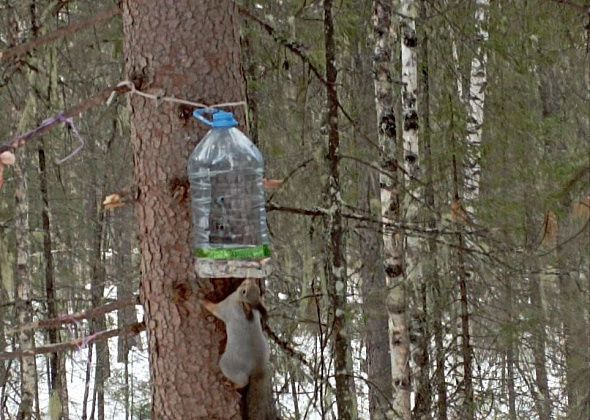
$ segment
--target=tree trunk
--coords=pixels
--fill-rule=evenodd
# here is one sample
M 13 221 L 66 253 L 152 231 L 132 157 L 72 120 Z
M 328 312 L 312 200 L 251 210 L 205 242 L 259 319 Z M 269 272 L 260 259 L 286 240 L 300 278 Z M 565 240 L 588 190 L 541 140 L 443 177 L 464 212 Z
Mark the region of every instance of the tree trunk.
M 0 302 L 9 302 L 14 292 L 13 288 L 14 282 L 14 275 L 13 262 L 7 245 L 8 239 L 6 227 L 0 226 Z M 5 352 L 8 343 L 4 326 L 9 324 L 7 319 L 9 312 L 6 305 L 0 305 L 0 352 Z M 3 391 L 0 395 L 3 397 L 9 377 L 9 363 L 3 360 L 0 364 L 0 387 Z M 0 419 L 3 419 L 3 400 L 0 398 Z M 4 215 L 5 206 L 8 202 L 2 202 L 0 205 L 0 213 Z
M 549 390 L 546 355 L 546 347 L 547 337 L 546 328 L 547 324 L 544 312 L 544 303 L 542 299 L 540 276 L 534 272 L 538 270 L 538 266 L 534 265 L 529 271 L 531 274 L 530 283 L 531 309 L 534 318 L 532 327 L 533 331 L 532 337 L 533 343 L 533 352 L 535 372 L 535 381 L 538 390 L 535 398 L 538 407 L 537 410 L 540 420 L 548 420 L 552 418 L 552 400 Z
M 557 246 L 556 253 L 559 284 L 560 311 L 565 341 L 566 390 L 568 401 L 568 418 L 576 420 L 586 419 L 590 410 L 590 383 L 588 379 L 589 363 L 588 331 L 586 327 L 585 314 L 588 302 L 587 294 L 582 291 L 575 276 L 577 267 L 572 257 L 575 253 L 571 239 L 577 232 L 570 228 L 568 221 L 562 219 L 558 232 Z M 562 214 L 566 213 L 569 202 L 567 196 L 561 201 Z
M 386 303 L 386 297 L 383 293 L 387 286 L 385 271 L 382 262 L 384 258 L 383 237 L 376 237 L 372 231 L 362 231 L 361 238 L 363 268 L 362 279 L 363 313 L 366 319 L 366 339 L 369 411 L 370 418 L 377 420 L 386 418 L 386 414 L 390 408 L 390 399 L 393 393 L 390 353 L 387 334 L 382 333 L 388 329 L 388 314 L 384 310 Z M 391 18 L 392 6 L 389 2 L 376 0 L 373 5 L 373 34 L 374 42 L 372 67 L 374 76 L 374 89 L 379 126 L 392 124 L 393 140 L 390 144 L 395 144 L 395 119 L 392 107 L 392 97 L 393 87 L 391 82 L 392 44 L 392 23 Z M 367 185 L 367 194 L 361 206 L 368 213 L 378 218 L 381 213 L 381 207 L 375 208 L 373 204 L 375 199 L 379 200 L 380 192 L 379 182 L 390 179 L 383 175 L 376 176 L 369 174 L 366 179 Z M 379 145 L 386 144 L 385 134 L 379 130 Z M 360 56 L 359 62 L 365 58 Z M 359 81 L 358 89 L 362 88 Z
M 435 271 L 437 257 L 436 253 L 437 249 L 435 237 L 431 234 L 427 242 L 420 240 L 420 257 L 425 263 L 416 262 L 420 274 L 425 274 L 418 279 L 419 285 L 420 305 L 418 321 L 418 346 L 416 360 L 416 395 L 413 416 L 420 419 L 431 419 L 432 391 L 430 372 L 430 353 L 431 331 L 430 322 L 436 310 L 429 311 L 430 293 L 433 289 L 432 284 L 438 281 L 437 275 Z M 422 24 L 420 28 L 420 53 L 421 57 L 420 76 L 420 105 L 421 113 L 419 118 L 422 128 L 422 148 L 426 164 L 426 174 L 424 196 L 425 206 L 421 203 L 414 202 L 416 206 L 421 205 L 425 207 L 423 214 L 428 214 L 427 218 L 417 217 L 416 221 L 420 223 L 427 221 L 428 227 L 434 230 L 436 226 L 436 220 L 434 214 L 434 188 L 433 190 L 430 120 L 429 62 L 429 43 L 427 21 L 427 5 L 425 0 L 420 0 L 420 16 Z M 416 198 L 420 199 L 419 190 L 412 193 Z M 425 269 L 423 273 L 422 268 L 423 264 Z M 414 172 L 418 172 L 415 167 Z
M 361 239 L 363 268 L 361 276 L 362 280 L 363 314 L 366 320 L 365 329 L 367 373 L 368 379 L 367 384 L 369 388 L 369 410 L 370 418 L 376 420 L 385 419 L 389 408 L 389 401 L 392 395 L 391 368 L 390 355 L 387 334 L 382 333 L 388 329 L 388 318 L 387 313 L 384 309 L 386 301 L 383 291 L 386 287 L 385 274 L 381 263 L 383 256 L 382 244 L 380 238 L 375 236 L 373 231 L 364 230 L 360 235 Z M 379 187 L 376 176 L 368 176 L 367 181 L 367 195 L 363 208 L 368 214 L 372 214 L 371 204 L 379 194 Z
M 525 244 L 525 264 L 526 270 L 529 276 L 528 287 L 530 298 L 531 327 L 532 345 L 535 373 L 535 383 L 537 387 L 537 391 L 535 394 L 535 403 L 538 415 L 540 420 L 548 420 L 552 418 L 552 409 L 551 396 L 549 390 L 547 367 L 546 353 L 547 331 L 546 333 L 547 323 L 540 280 L 538 259 L 534 254 L 534 247 L 533 238 L 536 236 L 538 229 L 531 215 L 531 206 L 528 195 L 525 191 L 524 198 L 525 218 L 526 234 L 527 240 Z
M 334 364 L 336 388 L 336 400 L 339 418 L 344 420 L 357 418 L 356 409 L 356 399 L 352 369 L 349 363 L 350 348 L 349 337 L 347 333 L 346 322 L 347 307 L 346 303 L 347 287 L 347 277 L 344 254 L 341 189 L 340 182 L 340 141 L 338 125 L 338 99 L 336 87 L 337 78 L 336 57 L 336 49 L 334 35 L 334 25 L 332 13 L 332 0 L 324 0 L 324 23 L 326 74 L 326 89 L 328 113 L 329 139 L 328 156 L 330 164 L 330 172 L 328 190 L 331 212 L 329 216 L 330 246 L 332 262 L 329 272 L 328 290 L 330 295 L 332 316 L 333 316 L 332 335 L 334 347 Z
M 374 4 L 374 19 L 375 49 L 373 66 L 379 143 L 381 151 L 380 167 L 384 171 L 380 172 L 381 208 L 383 225 L 383 250 L 384 268 L 388 293 L 387 302 L 389 341 L 391 364 L 391 381 L 393 388 L 392 408 L 398 418 L 410 418 L 409 396 L 409 335 L 407 322 L 406 301 L 403 279 L 402 232 L 391 228 L 385 224 L 400 222 L 399 181 L 397 170 L 398 164 L 396 154 L 396 125 L 393 104 L 393 81 L 392 69 L 395 34 L 392 18 L 392 4 L 386 1 L 376 0 Z
M 420 226 L 423 212 L 421 208 L 423 195 L 422 190 L 418 131 L 419 127 L 418 103 L 418 74 L 417 51 L 418 40 L 416 30 L 417 5 L 415 0 L 401 0 L 400 5 L 401 25 L 402 105 L 403 127 L 402 133 L 404 157 L 405 181 L 405 189 L 403 210 L 404 215 L 403 219 L 406 224 Z M 428 387 L 429 370 L 428 355 L 428 341 L 426 337 L 428 329 L 426 324 L 427 314 L 425 290 L 422 270 L 421 257 L 425 245 L 414 233 L 408 232 L 405 238 L 405 261 L 404 280 L 406 287 L 417 291 L 417 304 L 414 309 L 418 327 L 417 336 L 423 336 L 418 338 L 418 355 L 416 359 L 416 381 L 415 385 L 416 393 L 415 416 L 421 418 L 428 415 L 430 394 Z M 409 400 L 409 394 L 405 398 Z
M 41 144 L 38 149 L 39 173 L 41 197 L 43 206 L 41 214 L 43 233 L 43 251 L 45 262 L 45 288 L 47 303 L 47 318 L 52 319 L 56 318 L 58 315 L 55 299 L 54 271 L 54 263 L 52 251 L 52 244 L 48 190 L 48 177 L 46 167 L 46 161 L 44 148 L 45 144 L 44 139 L 41 139 Z M 61 353 L 53 353 L 49 355 L 49 380 L 50 396 L 53 401 L 59 401 L 59 405 L 60 409 L 58 418 L 69 418 L 68 402 L 67 397 L 67 384 L 62 381 L 65 376 L 59 367 L 63 364 L 61 360 L 65 355 Z M 50 328 L 47 332 L 49 339 L 49 343 L 54 344 L 60 342 L 60 337 L 59 330 Z
M 16 180 L 15 197 L 16 201 L 15 214 L 16 268 L 15 273 L 15 304 L 16 318 L 20 326 L 32 322 L 33 316 L 31 282 L 29 267 L 30 260 L 29 217 L 28 189 L 26 168 L 27 156 L 24 152 L 17 158 L 14 168 L 14 175 Z M 22 357 L 20 361 L 21 369 L 21 400 L 17 416 L 17 420 L 27 420 L 32 418 L 35 397 L 37 392 L 36 365 L 34 357 Z M 31 94 L 27 97 L 16 132 L 23 132 L 33 119 L 36 101 L 34 96 Z M 18 340 L 21 351 L 34 348 L 34 336 L 33 331 L 19 331 Z M 29 85 L 34 87 L 35 79 L 35 74 L 30 72 L 28 76 Z
M 99 168 L 98 161 L 108 159 L 113 137 L 106 143 L 106 152 L 102 154 L 93 141 L 88 144 L 88 153 L 90 157 L 88 164 L 90 175 L 87 216 L 91 222 L 90 243 L 89 248 L 91 252 L 89 259 L 89 265 L 91 269 L 90 278 L 90 284 L 91 304 L 93 308 L 100 307 L 103 303 L 105 285 L 107 278 L 103 250 L 105 238 L 107 220 L 105 220 L 105 212 L 102 207 L 102 198 L 104 194 L 106 179 L 106 170 Z M 110 375 L 110 352 L 106 341 L 100 340 L 95 343 L 96 355 L 96 361 L 94 383 L 94 391 L 96 407 L 93 403 L 90 417 L 93 418 L 94 409 L 97 408 L 97 420 L 105 420 L 105 384 Z M 90 334 L 106 330 L 106 317 L 103 315 L 90 320 Z
M 237 281 L 219 279 L 199 282 L 200 293 L 193 292 L 192 287 L 196 277 L 190 250 L 191 221 L 187 193 L 186 163 L 190 152 L 203 132 L 190 117 L 191 109 L 165 104 L 156 107 L 156 103 L 137 96 L 130 96 L 131 139 L 134 147 L 135 179 L 138 188 L 136 206 L 141 254 L 141 298 L 144 306 L 149 348 L 150 370 L 153 386 L 152 419 L 240 418 L 240 394 L 224 384 L 218 366 L 224 335 L 223 324 L 206 315 L 199 304 L 199 293 L 213 301 L 220 301 L 235 288 Z M 239 33 L 236 4 L 231 0 L 194 2 L 189 0 L 169 1 L 164 8 L 158 0 L 124 0 L 123 5 L 123 21 L 125 40 L 126 74 L 140 89 L 212 104 L 230 101 L 244 100 L 244 88 L 240 70 Z
M 509 415 L 510 420 L 517 420 L 516 401 L 515 378 L 515 368 L 516 364 L 515 355 L 515 341 L 513 305 L 513 290 L 511 278 L 504 278 L 506 285 L 505 303 L 506 305 L 506 321 L 507 327 L 505 328 L 506 352 L 507 378 L 508 401 Z
M 476 0 L 475 27 L 477 39 L 476 50 L 471 62 L 468 104 L 466 151 L 464 167 L 464 197 L 469 203 L 478 197 L 479 193 L 481 172 L 481 151 L 482 129 L 484 117 L 485 90 L 487 83 L 487 58 L 486 45 L 488 38 L 487 24 L 488 18 L 489 0 Z
M 15 193 L 16 203 L 15 228 L 16 242 L 16 261 L 15 284 L 16 288 L 15 307 L 19 325 L 24 325 L 32 322 L 31 281 L 28 268 L 30 243 L 29 242 L 29 223 L 28 216 L 29 208 L 27 198 L 27 179 L 24 165 L 27 159 L 21 156 L 13 167 L 16 180 L 16 189 Z M 36 392 L 36 369 L 34 357 L 21 357 L 21 400 L 17 416 L 19 420 L 31 420 Z M 33 331 L 22 331 L 17 334 L 21 351 L 34 348 L 34 342 Z
M 437 419 L 442 420 L 447 420 L 447 392 L 445 372 L 446 349 L 444 344 L 443 311 L 445 304 L 442 295 L 442 280 L 439 272 L 438 245 L 436 239 L 436 233 L 430 233 L 428 240 L 428 262 L 426 266 L 424 282 L 431 282 L 433 298 L 432 325 L 434 336 L 435 353 L 434 382 L 437 397 L 436 406 Z M 434 163 L 432 158 L 430 128 L 430 109 L 429 40 L 425 30 L 423 42 L 422 83 L 423 107 L 422 116 L 425 171 L 425 202 L 429 212 L 428 227 L 434 231 L 437 225 L 435 212 L 436 206 L 434 190 Z M 426 2 L 422 1 L 423 15 L 426 15 Z
M 568 194 L 563 194 L 559 204 L 559 214 L 564 215 L 559 221 L 555 251 L 555 263 L 558 271 L 559 307 L 559 321 L 563 328 L 563 344 L 565 348 L 565 368 L 567 404 L 568 409 L 567 417 L 575 420 L 587 418 L 590 410 L 590 383 L 588 379 L 588 362 L 590 358 L 588 342 L 588 332 L 585 316 L 587 304 L 587 294 L 583 293 L 576 278 L 578 266 L 574 260 L 577 243 L 574 237 L 581 233 L 576 229 L 572 229 L 571 221 L 567 216 L 571 202 Z M 563 75 L 557 67 L 551 66 L 545 74 L 537 75 L 539 79 L 539 93 L 542 107 L 541 114 L 544 119 L 551 119 L 562 113 L 564 107 L 562 95 L 558 94 Z M 565 150 L 564 143 L 558 142 L 546 143 L 546 158 L 557 161 L 565 159 L 561 154 Z
M 455 235 L 457 241 L 456 246 L 457 248 L 454 275 L 457 280 L 459 288 L 459 318 L 457 339 L 458 343 L 457 353 L 461 372 L 456 375 L 458 388 L 461 400 L 460 417 L 469 420 L 474 419 L 474 401 L 472 375 L 472 352 L 470 334 L 470 318 L 467 285 L 467 275 L 465 263 L 465 242 L 461 222 L 459 219 L 457 224 L 456 222 L 457 232 Z M 455 154 L 453 154 L 453 179 L 454 199 L 456 203 L 460 203 L 459 186 L 459 176 Z
M 466 136 L 466 150 L 464 158 L 463 189 L 462 197 L 460 193 L 455 157 L 453 158 L 454 166 L 454 190 L 455 201 L 458 206 L 462 206 L 462 198 L 467 202 L 467 210 L 472 212 L 474 200 L 479 197 L 481 170 L 481 151 L 482 129 L 484 118 L 485 90 L 487 83 L 487 53 L 485 49 L 488 38 L 487 25 L 488 18 L 489 0 L 476 0 L 475 27 L 477 38 L 477 45 L 471 64 L 469 83 Z M 456 236 L 458 245 L 456 273 L 460 291 L 460 332 L 459 336 L 460 346 L 460 357 L 463 368 L 461 381 L 462 395 L 462 416 L 466 419 L 473 419 L 475 415 L 472 369 L 473 352 L 470 340 L 470 321 L 467 282 L 467 271 L 465 259 L 465 251 L 466 241 L 462 229 L 462 224 L 458 224 L 459 231 Z M 459 96 L 463 88 L 458 81 Z
M 116 221 L 113 217 L 112 223 L 117 223 L 112 231 L 113 246 L 115 250 L 113 259 L 114 263 L 113 272 L 117 273 L 119 281 L 117 285 L 117 299 L 122 300 L 129 299 L 133 296 L 133 292 L 138 286 L 134 275 L 134 267 L 132 263 L 133 238 L 135 237 L 135 231 L 131 211 L 127 206 L 119 209 L 119 216 Z M 128 359 L 128 354 L 132 346 L 138 346 L 140 338 L 137 336 L 130 337 L 121 335 L 118 339 L 117 350 L 117 361 L 120 363 L 127 363 Z M 117 326 L 120 328 L 137 322 L 136 310 L 134 306 L 130 306 L 117 311 Z

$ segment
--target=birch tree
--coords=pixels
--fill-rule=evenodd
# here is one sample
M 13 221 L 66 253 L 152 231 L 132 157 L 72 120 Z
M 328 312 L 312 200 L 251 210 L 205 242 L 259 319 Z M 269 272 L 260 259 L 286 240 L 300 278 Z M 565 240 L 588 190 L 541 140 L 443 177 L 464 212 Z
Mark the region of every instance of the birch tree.
M 475 0 L 475 30 L 476 36 L 475 51 L 471 60 L 467 102 L 467 117 L 463 180 L 462 188 L 455 187 L 455 204 L 459 214 L 463 212 L 461 194 L 467 205 L 467 211 L 472 213 L 474 202 L 479 196 L 481 171 L 481 152 L 482 128 L 484 121 L 485 90 L 487 83 L 487 55 L 486 44 L 489 36 L 487 28 L 489 0 Z M 462 415 L 471 420 L 474 416 L 474 401 L 472 377 L 472 363 L 473 353 L 470 335 L 469 292 L 467 288 L 467 270 L 464 251 L 466 241 L 463 233 L 457 232 L 457 238 L 458 246 L 456 271 L 460 293 L 460 313 L 458 342 L 460 346 L 459 355 L 459 361 L 462 365 L 462 375 L 458 376 L 457 380 L 463 391 Z M 462 99 L 463 91 L 460 74 L 456 74 L 459 99 Z M 457 48 L 453 39 L 452 52 L 455 63 L 457 63 Z M 458 227 L 462 227 L 461 222 Z
M 396 125 L 394 109 L 394 91 L 392 70 L 394 53 L 395 29 L 393 23 L 393 6 L 391 2 L 376 0 L 374 4 L 374 15 L 373 19 L 375 42 L 373 66 L 379 143 L 381 154 L 380 188 L 382 220 L 385 225 L 383 229 L 383 250 L 384 268 L 388 293 L 387 302 L 389 339 L 393 390 L 393 398 L 392 409 L 398 418 L 409 418 L 410 413 L 409 398 L 409 337 L 405 291 L 403 281 L 403 261 L 402 232 L 386 225 L 401 221 L 400 205 L 397 150 Z
M 354 384 L 348 361 L 350 354 L 350 345 L 346 325 L 346 317 L 347 311 L 346 304 L 347 276 L 344 255 L 342 208 L 342 198 L 340 182 L 340 139 L 338 125 L 338 97 L 336 87 L 337 78 L 336 51 L 332 5 L 332 0 L 324 0 L 324 31 L 325 43 L 327 114 L 329 130 L 328 135 L 328 156 L 330 161 L 329 188 L 330 213 L 328 219 L 330 235 L 331 260 L 331 268 L 329 272 L 329 292 L 332 305 L 334 354 L 334 363 L 336 387 L 336 399 L 339 419 L 350 420 L 357 418 L 356 409 L 356 397 L 354 393 Z
M 416 30 L 417 4 L 415 0 L 401 0 L 400 4 L 401 46 L 401 74 L 402 124 L 403 156 L 405 189 L 403 207 L 403 221 L 409 225 L 418 225 L 420 221 L 420 208 L 422 200 L 419 145 L 418 140 L 418 73 L 417 50 L 418 40 Z M 406 232 L 404 252 L 405 257 L 404 286 L 406 290 L 421 290 L 422 276 L 422 267 L 420 260 L 423 245 L 414 233 Z M 426 325 L 421 321 L 425 319 L 426 308 L 418 304 L 416 317 L 422 328 Z M 423 405 L 426 400 L 425 395 L 419 394 L 417 398 L 419 413 L 424 409 Z M 417 377 L 423 379 L 425 373 L 423 369 L 428 370 L 427 364 L 415 367 L 419 370 Z M 404 361 L 408 371 L 410 359 L 409 355 Z M 405 399 L 409 411 L 409 389 Z M 406 312 L 409 305 L 406 297 Z M 405 321 L 408 322 L 408 314 Z M 419 391 L 425 391 L 419 387 Z
M 489 0 L 475 0 L 476 7 L 475 16 L 475 27 L 476 37 L 475 52 L 471 62 L 469 84 L 466 147 L 464 170 L 464 197 L 467 202 L 471 202 L 478 197 L 480 188 L 481 166 L 481 152 L 482 128 L 484 120 L 485 91 L 487 83 L 487 43 L 489 36 L 487 28 L 488 18 Z
M 393 66 L 395 31 L 393 17 L 393 3 L 387 0 L 375 0 L 373 6 L 373 31 L 374 43 L 373 66 L 375 102 L 378 130 L 378 142 L 381 154 L 379 179 L 381 208 L 381 217 L 384 225 L 381 229 L 383 245 L 382 249 L 385 280 L 389 296 L 385 299 L 388 319 L 389 369 L 392 376 L 389 380 L 390 385 L 383 389 L 383 392 L 395 390 L 394 397 L 398 392 L 398 387 L 394 388 L 391 384 L 403 383 L 406 372 L 398 367 L 393 371 L 394 355 L 398 353 L 397 348 L 403 341 L 408 339 L 404 316 L 399 311 L 395 303 L 398 299 L 401 283 L 402 265 L 401 233 L 385 226 L 388 222 L 399 221 L 399 198 L 396 150 L 396 123 L 393 105 L 394 83 Z M 385 418 L 387 406 L 383 406 L 374 411 L 375 418 Z M 399 405 L 395 410 L 401 411 Z M 386 392 L 385 397 L 390 398 Z

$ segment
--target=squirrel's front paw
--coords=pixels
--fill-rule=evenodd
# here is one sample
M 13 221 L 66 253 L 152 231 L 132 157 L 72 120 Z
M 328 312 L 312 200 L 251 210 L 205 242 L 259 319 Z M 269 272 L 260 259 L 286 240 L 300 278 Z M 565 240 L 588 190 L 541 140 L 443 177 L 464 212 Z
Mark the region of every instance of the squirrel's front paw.
M 213 314 L 216 306 L 214 303 L 206 300 L 201 300 L 199 301 L 201 305 L 202 306 L 208 311 Z
M 221 381 L 224 385 L 234 390 L 236 390 L 240 389 L 237 385 L 230 380 L 224 376 L 223 377 Z

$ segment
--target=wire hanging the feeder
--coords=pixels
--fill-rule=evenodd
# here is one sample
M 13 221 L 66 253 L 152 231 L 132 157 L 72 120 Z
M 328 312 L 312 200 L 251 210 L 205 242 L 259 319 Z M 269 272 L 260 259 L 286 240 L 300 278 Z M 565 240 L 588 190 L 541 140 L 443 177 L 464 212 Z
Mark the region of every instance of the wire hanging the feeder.
M 270 265 L 269 261 L 270 251 L 265 206 L 263 183 L 264 161 L 259 149 L 237 128 L 238 123 L 232 113 L 214 109 L 198 109 L 193 114 L 198 121 L 212 128 L 192 152 L 188 162 L 188 176 L 191 187 L 191 199 L 193 230 L 193 252 L 196 258 L 198 275 L 202 277 L 217 278 L 224 277 L 261 278 L 269 274 Z M 205 118 L 205 114 L 211 114 L 212 120 Z

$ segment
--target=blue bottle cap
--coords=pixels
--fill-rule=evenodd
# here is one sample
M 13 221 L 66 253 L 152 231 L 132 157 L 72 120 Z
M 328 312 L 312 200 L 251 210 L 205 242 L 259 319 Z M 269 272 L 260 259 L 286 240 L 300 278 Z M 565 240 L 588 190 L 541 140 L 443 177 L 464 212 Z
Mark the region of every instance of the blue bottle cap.
M 215 128 L 227 128 L 234 127 L 238 126 L 238 123 L 233 114 L 234 113 L 219 110 L 203 109 L 198 109 L 193 112 L 193 115 L 197 120 L 206 125 Z M 205 118 L 203 114 L 208 113 L 212 114 L 212 121 Z

